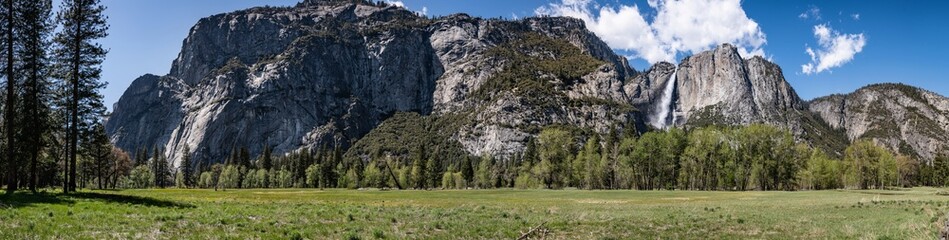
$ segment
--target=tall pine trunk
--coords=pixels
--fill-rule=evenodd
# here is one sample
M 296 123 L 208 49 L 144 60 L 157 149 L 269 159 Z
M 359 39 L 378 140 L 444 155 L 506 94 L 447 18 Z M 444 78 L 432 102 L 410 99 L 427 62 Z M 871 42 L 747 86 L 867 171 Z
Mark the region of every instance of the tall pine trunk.
M 15 145 L 14 138 L 14 114 L 16 96 L 15 91 L 16 79 L 14 75 L 14 12 L 14 7 L 13 0 L 6 0 L 6 15 L 7 27 L 6 32 L 7 62 L 6 66 L 7 90 L 6 102 L 4 120 L 7 141 L 6 144 L 7 174 L 7 193 L 11 193 L 17 190 L 18 185 L 17 182 L 18 163 L 15 159 L 14 150 Z
M 76 192 L 76 175 L 78 131 L 78 127 L 79 109 L 78 110 L 81 60 L 81 46 L 82 40 L 80 36 L 84 19 L 82 15 L 84 7 L 83 0 L 77 0 L 75 19 L 76 35 L 73 40 L 73 61 L 71 81 L 72 87 L 70 103 L 71 119 L 69 130 L 69 163 L 70 165 L 69 192 Z

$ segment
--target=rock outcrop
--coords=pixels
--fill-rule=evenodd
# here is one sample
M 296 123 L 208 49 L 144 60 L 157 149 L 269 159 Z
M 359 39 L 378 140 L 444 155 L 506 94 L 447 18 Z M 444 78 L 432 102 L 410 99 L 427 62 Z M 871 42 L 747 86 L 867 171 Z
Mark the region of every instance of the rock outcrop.
M 900 150 L 910 149 L 925 159 L 946 146 L 947 100 L 924 91 L 859 91 L 855 94 L 828 97 L 810 102 L 810 111 L 789 85 L 778 66 L 760 57 L 745 59 L 729 44 L 685 58 L 678 66 L 662 62 L 641 73 L 630 68 L 625 58 L 617 55 L 577 19 L 557 17 L 538 17 L 512 21 L 479 18 L 461 14 L 431 19 L 392 5 L 356 0 L 306 0 L 293 7 L 263 7 L 206 17 L 193 26 L 167 76 L 145 75 L 135 80 L 116 104 L 105 128 L 117 146 L 126 150 L 159 147 L 176 163 L 186 145 L 197 162 L 222 162 L 235 148 L 246 147 L 254 157 L 268 147 L 278 154 L 305 148 L 337 147 L 348 148 L 347 157 L 407 153 L 409 146 L 429 144 L 444 152 L 506 157 L 523 150 L 525 142 L 546 126 L 558 126 L 582 133 L 605 133 L 620 128 L 646 131 L 645 118 L 653 112 L 671 74 L 677 72 L 672 106 L 676 126 L 764 123 L 786 127 L 798 138 L 837 154 L 852 139 L 871 136 Z M 878 115 L 860 114 L 882 107 Z M 892 119 L 897 125 L 882 125 Z
M 506 154 L 517 150 L 528 136 L 537 133 L 532 126 L 556 124 L 595 128 L 601 131 L 635 120 L 635 110 L 619 107 L 628 99 L 621 87 L 637 72 L 629 68 L 624 58 L 616 55 L 578 20 L 567 18 L 531 18 L 515 21 L 476 18 L 461 14 L 430 20 L 396 6 L 358 1 L 325 1 L 307 0 L 294 7 L 263 7 L 212 16 L 200 20 L 191 30 L 167 76 L 146 75 L 136 80 L 115 105 L 106 129 L 118 147 L 125 149 L 161 147 L 171 160 L 180 159 L 180 151 L 187 145 L 199 161 L 221 162 L 234 148 L 245 147 L 255 156 L 268 146 L 278 153 L 325 146 L 350 146 L 396 112 L 414 112 L 424 115 L 457 115 L 465 124 L 457 124 L 451 137 L 472 154 Z M 535 60 L 559 65 L 537 70 L 526 75 L 518 69 Z M 536 79 L 536 85 L 518 86 L 515 82 L 525 77 Z M 559 58 L 584 60 L 585 64 L 557 62 Z M 532 87 L 555 94 L 538 96 Z M 527 103 L 547 102 L 544 106 Z
M 839 131 L 834 130 L 807 109 L 804 103 L 784 78 L 781 68 L 777 65 L 757 56 L 746 59 L 740 56 L 736 47 L 730 44 L 723 44 L 712 50 L 703 52 L 684 58 L 678 66 L 667 63 L 656 64 L 627 85 L 626 89 L 632 97 L 631 101 L 648 115 L 655 114 L 656 105 L 663 89 L 672 74 L 676 74 L 674 97 L 671 107 L 675 116 L 673 125 L 681 127 L 691 127 L 711 125 L 742 125 L 754 123 L 761 123 L 783 127 L 791 131 L 798 140 L 805 141 L 826 151 L 839 154 L 847 141 Z
M 949 154 L 949 99 L 932 92 L 902 84 L 874 84 L 857 90 L 853 93 L 833 95 L 812 100 L 808 105 L 810 110 L 816 113 L 833 127 L 845 130 L 848 138 L 852 140 L 861 139 L 870 139 L 877 143 L 887 147 L 892 151 L 918 158 L 925 161 L 932 161 L 937 154 Z

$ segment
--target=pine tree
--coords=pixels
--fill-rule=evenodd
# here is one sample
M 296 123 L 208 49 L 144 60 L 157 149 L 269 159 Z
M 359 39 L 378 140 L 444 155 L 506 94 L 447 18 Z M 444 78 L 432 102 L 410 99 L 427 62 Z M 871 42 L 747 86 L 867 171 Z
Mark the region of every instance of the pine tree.
M 610 189 L 616 189 L 618 184 L 617 185 L 618 152 L 619 135 L 618 131 L 614 126 L 609 133 L 606 140 L 605 147 L 603 150 L 603 161 L 600 165 L 604 168 L 603 171 L 606 186 Z
M 250 167 L 251 163 L 250 162 L 250 155 L 248 149 L 245 147 L 241 147 L 239 152 L 238 157 L 237 165 L 244 167 Z
M 17 174 L 19 165 L 14 152 L 14 147 L 17 146 L 15 141 L 15 112 L 17 96 L 15 90 L 18 79 L 14 70 L 16 63 L 14 58 L 16 41 L 15 40 L 15 30 L 17 16 L 16 6 L 13 0 L 6 0 L 3 4 L 3 10 L 5 25 L 3 30 L 4 34 L 3 42 L 5 50 L 5 62 L 4 60 L 6 83 L 6 100 L 4 108 L 4 131 L 6 139 L 5 146 L 5 150 L 7 189 L 8 194 L 17 190 Z
M 136 151 L 135 167 L 147 164 L 148 160 L 148 148 L 143 146 Z
M 162 154 L 160 163 L 163 172 L 162 173 L 163 178 L 162 179 L 163 187 L 167 187 L 173 184 L 174 178 L 172 170 L 172 162 L 170 162 L 165 154 Z M 163 151 L 161 152 L 164 152 L 164 148 Z
M 441 168 L 441 164 L 440 160 L 436 156 L 436 154 L 434 154 L 428 158 L 425 167 L 427 179 L 427 183 L 429 187 L 437 188 L 437 187 L 441 180 L 442 176 Z
M 224 165 L 232 165 L 237 163 L 238 155 L 238 149 L 236 148 L 232 148 L 232 150 L 230 156 L 225 160 Z
M 333 155 L 333 163 L 338 164 L 343 164 L 343 152 L 341 146 L 337 146 L 334 148 Z M 344 172 L 336 172 L 330 171 L 330 177 L 331 181 L 336 182 L 338 179 L 340 175 L 344 174 Z
M 184 185 L 189 188 L 194 186 L 194 169 L 193 164 L 191 160 L 191 154 L 190 147 L 187 144 L 181 152 L 182 156 L 182 160 L 179 166 L 181 172 L 184 179 Z
M 320 173 L 319 182 L 320 188 L 330 188 L 334 186 L 330 185 L 336 183 L 331 177 L 333 169 L 336 165 L 332 160 L 332 158 L 327 150 L 325 146 L 321 148 L 319 153 L 320 157 L 320 168 L 321 166 Z
M 95 172 L 98 189 L 104 189 L 105 185 L 105 180 L 108 173 L 108 169 L 111 169 L 111 161 L 110 157 L 111 153 L 111 144 L 102 124 L 96 124 L 93 133 L 93 137 L 89 143 L 88 149 L 91 151 L 94 167 L 93 171 Z
M 474 175 L 474 169 L 472 163 L 471 156 L 465 156 L 461 165 L 461 173 L 466 185 L 470 185 L 472 182 Z
M 237 188 L 243 188 L 243 182 L 250 167 L 251 166 L 249 153 L 247 147 L 242 147 L 240 150 L 237 163 L 238 163 L 237 170 L 238 171 Z
M 425 144 L 420 144 L 417 149 L 415 155 L 411 172 L 413 182 L 412 185 L 417 189 L 422 189 L 426 188 L 427 176 L 426 178 L 425 162 L 427 159 L 425 149 Z
M 522 157 L 522 161 L 530 165 L 536 164 L 538 158 L 537 147 L 535 138 L 529 138 Z
M 40 153 L 47 145 L 47 135 L 52 125 L 50 116 L 51 84 L 48 78 L 50 71 L 50 62 L 47 54 L 50 41 L 50 36 L 54 26 L 51 16 L 52 12 L 52 2 L 48 0 L 38 0 L 20 2 L 21 13 L 17 22 L 19 30 L 17 38 L 22 42 L 18 53 L 21 58 L 21 70 L 24 80 L 22 88 L 23 102 L 20 106 L 19 120 L 22 124 L 21 131 L 17 131 L 22 142 L 24 155 L 28 157 L 30 166 L 29 187 L 34 194 L 37 190 L 38 175 L 37 170 Z
M 154 151 L 152 151 L 152 156 L 148 161 L 149 169 L 150 169 L 153 176 L 152 183 L 152 185 L 157 186 L 158 184 L 157 179 L 158 181 L 158 176 L 159 172 L 157 171 L 158 169 L 157 160 L 158 162 L 158 154 L 157 147 L 153 147 Z
M 268 170 L 272 168 L 273 164 L 272 157 L 272 153 L 269 146 L 265 146 L 263 152 L 261 159 L 260 165 L 259 167 L 263 169 L 267 169 Z
M 107 18 L 104 14 L 105 6 L 101 4 L 99 0 L 63 0 L 57 18 L 62 25 L 62 30 L 58 32 L 54 38 L 55 46 L 54 55 L 59 69 L 62 69 L 61 76 L 69 85 L 67 110 L 69 118 L 67 138 L 69 171 L 67 184 L 63 192 L 74 192 L 76 184 L 77 145 L 80 133 L 81 121 L 99 117 L 103 112 L 102 96 L 97 92 L 106 85 L 100 80 L 101 70 L 100 66 L 107 52 L 96 40 L 107 37 L 108 26 L 106 22 Z

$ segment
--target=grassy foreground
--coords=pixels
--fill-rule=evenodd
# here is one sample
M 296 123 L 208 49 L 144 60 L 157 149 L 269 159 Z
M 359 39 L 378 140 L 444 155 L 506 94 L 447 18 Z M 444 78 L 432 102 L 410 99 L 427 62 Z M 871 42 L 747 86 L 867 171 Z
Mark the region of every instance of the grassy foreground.
M 165 239 L 245 239 L 249 238 L 316 239 L 436 238 L 513 239 L 534 226 L 546 222 L 547 238 L 560 239 L 693 239 L 746 238 L 791 239 L 855 238 L 862 239 L 934 239 L 949 209 L 949 196 L 940 195 L 940 189 L 917 188 L 907 190 L 881 191 L 726 192 L 662 191 L 502 190 L 434 191 L 325 190 L 296 189 L 276 190 L 233 190 L 223 191 L 172 189 L 81 192 L 73 195 L 20 193 L 0 196 L 0 239 L 61 238 L 102 239 L 128 238 Z

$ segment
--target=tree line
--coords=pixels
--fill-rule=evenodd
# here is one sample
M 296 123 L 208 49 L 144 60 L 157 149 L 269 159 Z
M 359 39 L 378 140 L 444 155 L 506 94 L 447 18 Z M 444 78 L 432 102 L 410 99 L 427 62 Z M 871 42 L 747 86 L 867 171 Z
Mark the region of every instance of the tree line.
M 469 155 L 454 161 L 437 147 L 420 144 L 409 155 L 399 156 L 380 153 L 346 159 L 341 148 L 306 149 L 281 156 L 273 156 L 269 148 L 252 160 L 244 147 L 235 149 L 229 158 L 220 163 L 208 165 L 192 162 L 187 148 L 182 152 L 185 157 L 177 170 L 162 166 L 166 160 L 157 154 L 151 164 L 141 160 L 126 185 L 132 187 L 168 187 L 229 189 L 236 188 L 352 188 L 433 189 L 539 188 L 620 189 L 654 190 L 667 189 L 696 190 L 800 190 L 850 188 L 862 189 L 927 185 L 943 186 L 949 184 L 949 158 L 941 154 L 932 164 L 920 163 L 910 157 L 896 155 L 868 140 L 854 141 L 837 160 L 819 149 L 795 141 L 790 132 L 771 126 L 755 124 L 741 127 L 709 127 L 647 132 L 641 135 L 611 131 L 603 136 L 596 134 L 584 136 L 559 128 L 545 128 L 536 138 L 528 140 L 524 150 L 507 158 L 498 158 L 492 155 L 476 156 Z
M 100 66 L 107 52 L 97 41 L 107 36 L 107 17 L 103 14 L 105 7 L 97 0 L 63 0 L 57 13 L 53 14 L 52 0 L 3 0 L 0 9 L 3 19 L 0 23 L 0 49 L 2 71 L 0 75 L 4 81 L 2 121 L 2 156 L 0 160 L 0 169 L 8 194 L 23 186 L 34 192 L 40 187 L 62 186 L 64 192 L 74 192 L 78 184 L 95 182 L 102 187 L 109 183 L 105 177 L 108 172 L 115 173 L 116 169 L 105 170 L 106 162 L 114 162 L 122 153 L 110 145 L 102 124 L 102 116 L 105 111 L 100 91 L 107 84 L 100 79 L 101 71 Z M 89 176 L 97 176 L 97 180 L 91 182 Z
M 894 186 L 949 186 L 949 157 L 941 154 L 932 161 L 920 162 L 909 156 L 896 155 L 866 139 L 855 141 L 842 153 L 829 154 L 796 141 L 788 131 L 765 125 L 752 125 L 741 127 L 710 127 L 638 133 L 613 130 L 605 134 L 582 133 L 559 127 L 546 127 L 534 138 L 528 139 L 524 151 L 512 154 L 475 156 L 448 151 L 437 145 L 419 144 L 408 154 L 395 155 L 385 152 L 346 157 L 342 146 L 326 146 L 316 149 L 304 149 L 275 157 L 266 145 L 262 154 L 252 157 L 246 147 L 234 148 L 229 158 L 210 162 L 194 162 L 190 149 L 139 148 L 131 155 L 111 144 L 103 126 L 104 107 L 100 90 L 107 84 L 100 79 L 101 64 L 107 52 L 97 41 L 107 36 L 108 25 L 104 6 L 97 0 L 64 0 L 57 13 L 53 13 L 51 0 L 22 1 L 2 0 L 0 28 L 0 76 L 5 80 L 3 88 L 0 169 L 8 193 L 24 186 L 35 192 L 38 188 L 60 186 L 68 193 L 80 188 L 144 188 L 153 187 L 224 188 L 387 188 L 410 189 L 524 188 L 736 190 L 795 190 L 849 188 L 882 188 Z M 176 168 L 167 158 L 169 151 L 180 151 L 183 157 Z

